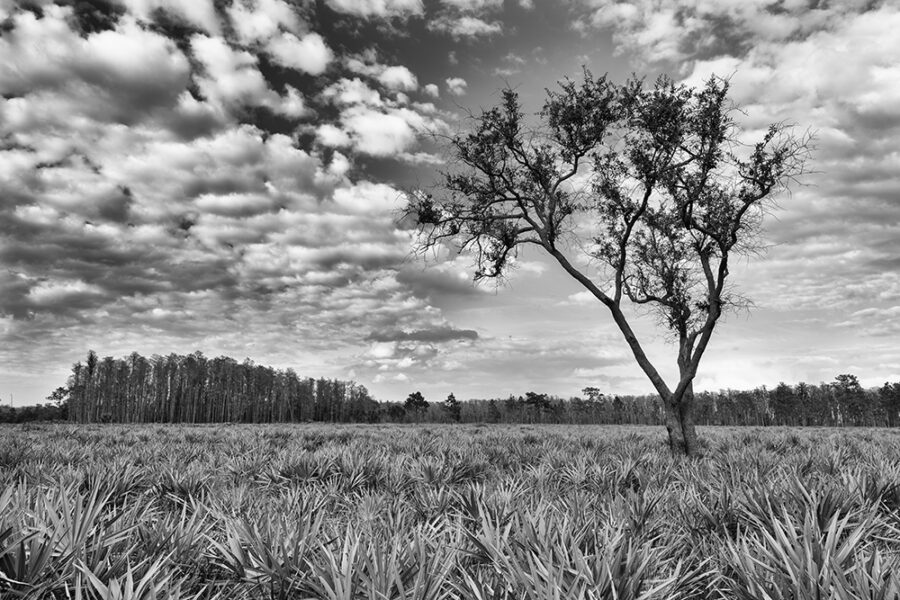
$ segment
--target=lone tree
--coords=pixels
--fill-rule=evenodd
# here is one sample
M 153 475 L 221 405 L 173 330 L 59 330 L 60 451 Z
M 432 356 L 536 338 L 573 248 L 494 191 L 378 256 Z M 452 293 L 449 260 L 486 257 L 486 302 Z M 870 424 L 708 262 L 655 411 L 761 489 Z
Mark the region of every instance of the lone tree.
M 797 138 L 785 124 L 772 124 L 756 145 L 741 144 L 734 114 L 738 109 L 727 99 L 728 81 L 712 77 L 702 88 L 690 88 L 662 76 L 651 87 L 635 77 L 621 86 L 585 71 L 583 82 L 562 81 L 559 91 L 548 91 L 538 127 L 527 125 L 516 92 L 504 89 L 501 104 L 473 117 L 473 128 L 448 140 L 452 163 L 435 189 L 410 192 L 406 212 L 418 225 L 421 252 L 447 247 L 473 253 L 476 265 L 475 281 L 502 277 L 513 264 L 511 260 L 525 246 L 539 247 L 608 309 L 638 363 L 663 400 L 671 450 L 690 455 L 698 453 L 692 383 L 721 314 L 739 303 L 726 284 L 732 255 L 755 252 L 760 224 L 773 196 L 802 174 L 809 149 L 808 137 Z M 649 360 L 623 309 L 623 300 L 653 312 L 677 344 L 678 382 L 671 388 Z

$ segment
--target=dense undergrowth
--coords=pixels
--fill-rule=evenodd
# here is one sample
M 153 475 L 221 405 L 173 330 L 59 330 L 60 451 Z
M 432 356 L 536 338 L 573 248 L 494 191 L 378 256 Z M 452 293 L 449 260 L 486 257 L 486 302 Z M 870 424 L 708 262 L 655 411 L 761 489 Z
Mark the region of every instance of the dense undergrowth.
M 195 598 L 460 599 L 494 600 L 735 598 L 740 599 L 900 599 L 900 434 L 890 430 L 706 429 L 704 458 L 693 460 L 670 456 L 659 428 L 579 426 L 86 426 L 49 425 L 0 428 L 0 598 L 191 599 Z

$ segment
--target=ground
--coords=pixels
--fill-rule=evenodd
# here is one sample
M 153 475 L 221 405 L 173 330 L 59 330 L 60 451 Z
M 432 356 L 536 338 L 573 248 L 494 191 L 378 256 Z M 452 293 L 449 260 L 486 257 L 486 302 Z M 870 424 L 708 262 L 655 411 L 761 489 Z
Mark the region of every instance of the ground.
M 67 597 L 80 587 L 86 597 L 411 599 L 690 598 L 899 598 L 900 586 L 892 572 L 900 572 L 900 432 L 880 429 L 703 428 L 704 456 L 694 460 L 669 455 L 663 428 L 639 427 L 478 425 L 224 425 L 206 426 L 57 424 L 4 426 L 0 433 L 0 589 L 24 597 Z

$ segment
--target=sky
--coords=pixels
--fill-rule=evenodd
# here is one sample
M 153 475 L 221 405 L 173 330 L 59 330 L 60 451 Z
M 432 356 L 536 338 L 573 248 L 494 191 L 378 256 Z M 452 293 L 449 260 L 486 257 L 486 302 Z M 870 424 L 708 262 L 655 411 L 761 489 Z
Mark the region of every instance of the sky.
M 698 373 L 695 388 L 712 390 L 831 380 L 840 373 L 854 373 L 866 387 L 900 380 L 900 5 L 891 1 L 761 0 L 337 0 L 105 0 L 62 2 L 0 0 L 0 400 L 20 405 L 40 402 L 92 348 L 101 356 L 204 352 L 295 370 L 305 376 L 354 379 L 380 400 L 401 400 L 417 389 L 428 399 L 499 397 L 531 390 L 571 397 L 588 385 L 619 394 L 652 392 L 604 309 L 536 251 L 523 253 L 504 286 L 472 284 L 473 265 L 466 255 L 444 260 L 412 254 L 412 232 L 397 223 L 405 190 L 434 182 L 447 154 L 435 138 L 466 130 L 468 116 L 495 104 L 504 85 L 517 89 L 529 114 L 539 112 L 546 89 L 586 68 L 614 79 L 664 74 L 694 86 L 713 74 L 729 78 L 742 125 L 751 131 L 779 121 L 816 134 L 810 173 L 784 197 L 765 223 L 766 252 L 734 267 L 730 280 L 754 306 L 721 322 Z M 652 321 L 638 316 L 636 331 L 664 375 L 673 378 L 676 352 Z

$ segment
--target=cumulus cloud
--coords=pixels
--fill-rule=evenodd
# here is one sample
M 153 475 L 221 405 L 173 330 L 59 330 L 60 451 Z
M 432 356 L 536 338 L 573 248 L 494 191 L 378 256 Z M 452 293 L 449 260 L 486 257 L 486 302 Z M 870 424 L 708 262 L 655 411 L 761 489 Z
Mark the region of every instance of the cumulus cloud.
M 261 106 L 271 103 L 275 95 L 258 69 L 257 65 L 258 61 L 257 57 L 248 52 L 234 49 L 220 38 L 201 36 L 197 36 L 192 39 L 191 45 L 193 53 L 205 68 L 207 75 L 200 80 L 199 87 L 206 97 L 225 105 L 243 104 Z
M 251 2 L 235 2 L 228 6 L 227 11 L 230 17 L 230 22 L 241 43 L 248 44 L 270 40 L 277 37 L 281 32 L 285 31 L 297 34 L 301 32 L 301 24 L 299 19 L 291 6 L 280 0 L 255 0 Z
M 378 91 L 371 88 L 359 78 L 350 79 L 342 78 L 322 91 L 323 97 L 341 105 L 347 105 L 364 104 L 372 106 L 383 106 L 383 101 Z
M 414 144 L 416 139 L 416 134 L 409 122 L 396 112 L 389 114 L 361 107 L 348 110 L 342 116 L 342 121 L 346 130 L 350 133 L 354 142 L 354 146 L 357 151 L 373 156 L 388 156 L 397 154 L 406 150 Z
M 448 92 L 452 95 L 457 96 L 465 95 L 467 88 L 467 83 L 465 79 L 458 77 L 452 77 L 445 80 Z
M 9 118 L 15 118 L 23 125 L 32 120 L 43 120 L 35 103 L 68 114 L 74 113 L 95 118 L 104 118 L 129 123 L 141 115 L 172 104 L 189 82 L 189 67 L 187 59 L 169 39 L 142 29 L 132 18 L 124 17 L 115 30 L 103 31 L 83 38 L 69 28 L 68 21 L 72 11 L 63 7 L 49 6 L 40 20 L 31 12 L 21 12 L 12 17 L 13 29 L 0 39 L 0 53 L 5 57 L 0 66 L 0 93 L 19 102 L 4 110 Z M 21 97 L 30 93 L 37 102 L 24 102 Z
M 299 70 L 314 75 L 319 75 L 323 73 L 333 58 L 332 52 L 320 35 L 316 33 L 310 33 L 300 38 L 288 32 L 284 32 L 271 38 L 267 44 L 267 50 L 277 62 L 283 66 Z
M 393 90 L 407 91 L 414 91 L 418 86 L 417 78 L 409 69 L 403 66 L 392 66 L 384 69 L 378 76 L 378 80 L 386 87 Z
M 332 124 L 323 124 L 316 129 L 316 137 L 319 143 L 328 147 L 345 147 L 350 145 L 352 141 L 349 135 L 344 131 L 338 127 Z

